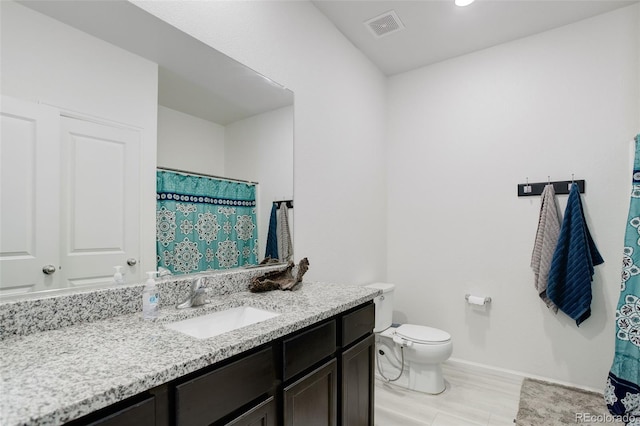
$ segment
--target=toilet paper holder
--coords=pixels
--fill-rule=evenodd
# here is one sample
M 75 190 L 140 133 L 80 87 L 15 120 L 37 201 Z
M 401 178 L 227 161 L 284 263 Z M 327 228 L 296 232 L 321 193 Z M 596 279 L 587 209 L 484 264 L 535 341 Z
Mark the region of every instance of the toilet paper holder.
M 470 294 L 465 294 L 465 299 L 469 304 L 480 305 L 485 305 L 491 303 L 491 297 L 485 297 L 473 296 Z

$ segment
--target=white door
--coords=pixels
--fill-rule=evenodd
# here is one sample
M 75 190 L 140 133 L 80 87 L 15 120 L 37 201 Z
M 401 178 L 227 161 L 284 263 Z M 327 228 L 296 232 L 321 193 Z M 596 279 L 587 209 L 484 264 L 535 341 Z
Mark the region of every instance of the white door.
M 66 282 L 62 285 L 74 288 L 100 286 L 111 283 L 114 271 L 113 266 L 122 265 L 127 282 L 139 282 L 138 267 L 126 265 L 127 259 L 139 259 L 139 206 L 140 188 L 139 165 L 141 135 L 139 131 L 113 125 L 66 117 L 61 117 L 62 150 L 61 235 L 61 276 Z
M 0 296 L 59 288 L 59 183 L 60 154 L 59 149 L 59 113 L 54 108 L 3 96 L 1 100 L 0 123 Z M 42 268 L 51 268 L 46 275 Z

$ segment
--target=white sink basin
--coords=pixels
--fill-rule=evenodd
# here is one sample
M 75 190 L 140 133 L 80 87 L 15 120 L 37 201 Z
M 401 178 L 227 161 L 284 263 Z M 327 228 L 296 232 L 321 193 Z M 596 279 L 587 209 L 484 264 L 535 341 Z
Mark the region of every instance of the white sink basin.
M 197 317 L 166 324 L 165 327 L 188 335 L 200 339 L 204 339 L 228 332 L 239 328 L 260 322 L 279 316 L 281 314 L 248 306 L 241 306 L 221 311 L 215 312 Z

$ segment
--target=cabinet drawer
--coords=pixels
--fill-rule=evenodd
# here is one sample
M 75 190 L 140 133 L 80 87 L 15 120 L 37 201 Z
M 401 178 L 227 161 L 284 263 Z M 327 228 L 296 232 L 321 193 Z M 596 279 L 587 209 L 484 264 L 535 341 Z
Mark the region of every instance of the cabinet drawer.
M 269 391 L 277 384 L 273 351 L 270 347 L 218 369 L 176 386 L 176 421 L 179 426 L 210 424 Z
M 335 319 L 303 332 L 291 338 L 283 340 L 283 377 L 285 381 L 289 379 L 327 357 L 333 355 L 336 350 L 336 326 Z
M 344 315 L 341 319 L 341 346 L 345 347 L 362 337 L 372 332 L 375 325 L 375 305 L 371 303 L 352 312 Z
M 122 409 L 103 418 L 90 422 L 84 424 L 92 426 L 101 426 L 138 425 L 144 426 L 145 425 L 151 426 L 155 425 L 155 408 L 154 397 L 152 396 L 140 402 Z

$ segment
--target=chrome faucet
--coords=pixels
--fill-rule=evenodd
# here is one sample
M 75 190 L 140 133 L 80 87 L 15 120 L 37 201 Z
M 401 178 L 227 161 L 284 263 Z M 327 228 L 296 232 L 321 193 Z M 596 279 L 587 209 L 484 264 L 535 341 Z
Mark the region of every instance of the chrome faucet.
M 206 297 L 207 295 L 207 290 L 205 287 L 203 282 L 205 277 L 201 276 L 200 277 L 194 278 L 191 283 L 189 296 L 182 302 L 177 305 L 176 308 L 180 309 L 198 306 L 203 305 L 210 302 Z

